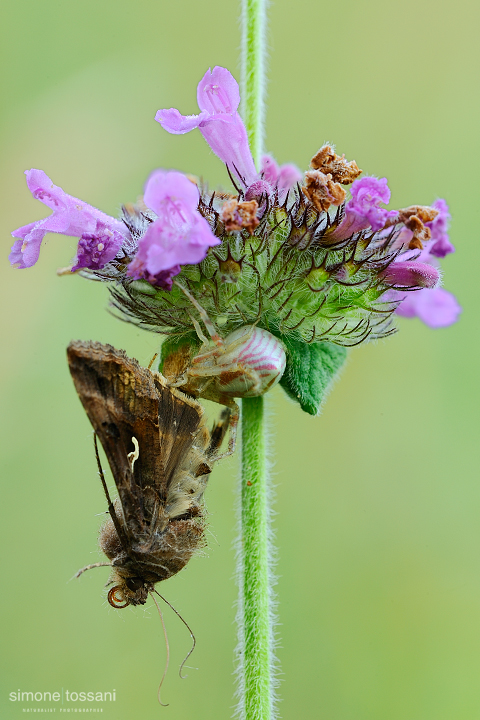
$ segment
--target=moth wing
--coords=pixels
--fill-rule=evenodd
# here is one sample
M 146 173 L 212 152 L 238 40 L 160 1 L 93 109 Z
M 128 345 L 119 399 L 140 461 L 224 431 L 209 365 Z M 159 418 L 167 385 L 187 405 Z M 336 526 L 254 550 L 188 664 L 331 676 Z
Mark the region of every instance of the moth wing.
M 103 446 L 119 493 L 127 527 L 132 527 L 132 521 L 139 531 L 143 525 L 143 513 L 142 490 L 148 486 L 154 486 L 161 475 L 161 453 L 158 420 L 158 396 L 151 373 L 121 351 L 110 346 L 94 342 L 73 341 L 66 350 L 71 374 L 78 394 L 91 423 Z M 136 438 L 140 451 L 132 472 L 129 454 L 135 450 L 132 438 Z
M 159 374 L 155 374 L 154 379 L 159 398 L 159 427 L 160 443 L 162 450 L 162 470 L 166 492 L 177 474 L 183 470 L 188 469 L 195 473 L 199 457 L 208 446 L 210 436 L 204 422 L 202 406 L 195 400 L 190 398 L 180 391 L 169 386 L 165 378 Z
M 94 429 L 104 448 L 121 500 L 127 532 L 135 534 L 142 533 L 155 511 L 155 502 L 165 503 L 169 486 L 178 470 L 188 461 L 192 445 L 199 440 L 199 431 L 203 430 L 203 410 L 197 402 L 188 398 L 182 393 L 169 387 L 162 375 L 152 373 L 127 356 L 124 351 L 94 342 L 73 341 L 68 347 L 67 354 L 71 372 L 77 392 Z M 138 441 L 139 453 L 132 468 L 128 455 L 135 450 L 133 438 Z

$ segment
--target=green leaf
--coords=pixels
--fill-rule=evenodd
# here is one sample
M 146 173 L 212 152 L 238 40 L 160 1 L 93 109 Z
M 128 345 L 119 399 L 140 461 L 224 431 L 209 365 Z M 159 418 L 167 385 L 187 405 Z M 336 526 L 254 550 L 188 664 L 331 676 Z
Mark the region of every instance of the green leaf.
M 298 402 L 303 410 L 312 415 L 317 415 L 328 393 L 346 358 L 347 352 L 346 348 L 327 342 L 308 344 L 304 342 L 283 336 L 281 338 L 287 349 L 287 366 L 280 384 L 289 396 Z

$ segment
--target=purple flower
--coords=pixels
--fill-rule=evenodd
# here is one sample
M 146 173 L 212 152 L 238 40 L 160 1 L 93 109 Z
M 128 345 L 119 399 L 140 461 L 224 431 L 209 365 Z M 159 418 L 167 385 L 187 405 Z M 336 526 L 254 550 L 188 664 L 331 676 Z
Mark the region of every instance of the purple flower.
M 409 318 L 417 317 L 430 327 L 435 328 L 446 327 L 456 322 L 461 311 L 461 308 L 454 295 L 442 288 L 439 287 L 431 289 L 423 289 L 419 291 L 408 293 L 405 298 L 396 309 L 396 313 L 401 316 Z
M 448 205 L 444 199 L 438 199 L 431 206 L 440 212 L 431 222 L 427 222 L 426 225 L 431 231 L 431 243 L 429 247 L 431 254 L 439 258 L 443 258 L 448 254 L 454 252 L 455 248 L 449 240 L 448 231 L 450 216 Z
M 257 180 L 248 187 L 245 193 L 244 200 L 249 201 L 255 199 L 265 198 L 270 196 L 273 190 L 272 186 L 266 181 L 261 179 Z M 266 203 L 264 203 L 264 210 L 266 206 Z
M 27 179 L 27 185 L 34 198 L 38 199 L 53 210 L 52 214 L 46 218 L 19 228 L 12 233 L 12 237 L 19 238 L 13 245 L 9 258 L 11 264 L 21 269 L 33 266 L 38 260 L 42 240 L 48 231 L 80 238 L 74 270 L 82 267 L 99 269 L 114 258 L 120 249 L 124 240 L 128 235 L 128 231 L 123 223 L 82 201 L 67 194 L 59 187 L 54 185 L 49 177 L 42 170 L 32 169 L 25 172 Z
M 394 289 L 415 288 L 432 288 L 436 287 L 440 279 L 440 275 L 438 271 L 433 265 L 412 260 L 402 261 L 393 261 L 382 274 L 383 280 Z
M 211 72 L 210 68 L 197 86 L 197 101 L 201 111 L 199 115 L 182 116 L 178 110 L 173 108 L 160 110 L 156 113 L 155 120 L 161 124 L 164 129 L 173 134 L 184 134 L 198 127 L 213 151 L 227 166 L 230 172 L 237 177 L 246 188 L 258 178 L 249 146 L 246 129 L 237 110 L 240 102 L 239 85 L 227 69 L 216 66 Z
M 199 195 L 196 185 L 180 172 L 173 171 L 155 170 L 147 181 L 145 189 L 144 202 L 157 216 L 139 242 L 138 252 L 128 267 L 127 274 L 136 279 L 145 279 L 152 284 L 168 290 L 172 288 L 172 278 L 180 272 L 181 265 L 198 263 L 205 258 L 209 247 L 217 245 L 221 242 L 213 233 L 208 223 L 197 210 Z
M 261 217 L 267 207 L 266 198 L 277 192 L 278 196 L 278 200 L 281 204 L 285 199 L 289 190 L 302 179 L 302 174 L 298 168 L 292 164 L 286 164 L 279 167 L 274 159 L 268 155 L 264 155 L 261 161 L 261 179 L 258 179 L 247 188 L 244 197 L 245 201 L 256 200 L 259 202 L 258 216 Z
M 97 226 L 97 231 L 94 235 L 85 233 L 81 236 L 77 248 L 77 254 L 72 268 L 72 272 L 84 268 L 94 269 L 96 270 L 101 269 L 109 262 L 114 259 L 122 245 L 125 237 L 118 232 Z
M 294 164 L 286 164 L 279 167 L 274 158 L 268 155 L 264 155 L 261 160 L 261 174 L 264 180 L 270 184 L 274 188 L 278 188 L 279 198 L 282 199 L 290 189 L 296 185 L 303 177 L 299 169 Z
M 395 217 L 397 211 L 389 211 L 384 208 L 380 207 L 381 203 L 387 204 L 390 200 L 390 192 L 386 178 L 378 178 L 371 176 L 365 176 L 354 181 L 351 188 L 352 199 L 346 204 L 345 211 L 345 223 L 349 223 L 354 229 L 349 232 L 351 234 L 360 230 L 369 228 L 373 231 L 377 231 L 383 228 L 388 218 Z
M 462 309 L 453 294 L 438 286 L 440 275 L 438 268 L 438 261 L 431 251 L 431 240 L 428 247 L 415 257 L 416 250 L 408 250 L 400 255 L 386 270 L 384 276 L 387 281 L 394 287 L 383 296 L 386 301 L 401 301 L 395 311 L 398 315 L 409 318 L 417 317 L 430 327 L 435 328 L 445 327 L 455 323 Z M 420 288 L 404 293 L 400 292 L 400 287 L 413 289 L 414 285 Z
M 391 198 L 386 178 L 379 179 L 372 176 L 365 176 L 354 181 L 351 187 L 352 198 L 345 204 L 345 217 L 339 226 L 329 234 L 329 240 L 339 241 L 347 238 L 359 231 L 369 229 L 375 232 L 383 228 L 388 219 L 398 215 L 397 211 L 389 211 L 379 206 L 382 203 L 387 204 Z

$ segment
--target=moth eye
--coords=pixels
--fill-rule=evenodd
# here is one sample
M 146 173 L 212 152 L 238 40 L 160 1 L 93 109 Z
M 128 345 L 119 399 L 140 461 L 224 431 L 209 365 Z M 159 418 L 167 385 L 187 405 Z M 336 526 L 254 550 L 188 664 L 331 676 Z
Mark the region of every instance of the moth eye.
M 117 609 L 121 609 L 126 607 L 130 604 L 129 600 L 124 597 L 121 591 L 121 586 L 114 586 L 109 590 L 107 598 L 110 605 Z
M 125 583 L 129 589 L 133 592 L 135 592 L 140 589 L 144 585 L 144 581 L 142 578 L 138 577 L 132 577 L 134 578 L 130 578 L 126 579 Z

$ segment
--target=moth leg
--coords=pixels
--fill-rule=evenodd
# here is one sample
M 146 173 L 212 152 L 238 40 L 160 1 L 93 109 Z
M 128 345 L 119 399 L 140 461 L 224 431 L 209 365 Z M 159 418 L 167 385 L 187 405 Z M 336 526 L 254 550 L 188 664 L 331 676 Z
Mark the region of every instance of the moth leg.
M 236 444 L 237 427 L 239 420 L 239 407 L 233 399 L 227 398 L 222 398 L 222 401 L 226 406 L 229 413 L 228 417 L 229 423 L 230 435 L 227 450 L 223 453 L 210 457 L 211 462 L 216 462 L 233 454 L 235 450 Z M 224 410 L 221 415 L 220 424 L 224 418 L 225 422 L 227 418 Z M 212 437 L 218 427 L 218 423 L 212 434 Z M 222 430 L 218 432 L 223 432 L 222 438 L 223 440 L 224 431 Z
M 158 353 L 155 353 L 152 358 L 148 366 L 149 371 L 150 370 L 153 364 L 158 356 Z
M 142 543 L 142 550 L 148 552 L 148 549 L 152 546 L 153 538 L 157 529 L 157 525 L 159 514 L 160 505 L 158 499 L 155 502 L 149 529 L 148 538 L 146 542 Z
M 105 566 L 112 567 L 112 564 L 109 562 L 99 562 L 92 564 L 88 565 L 77 571 L 77 573 L 72 577 L 76 578 L 79 578 L 85 571 L 98 567 Z
M 214 425 L 211 432 L 210 441 L 207 452 L 209 456 L 213 455 L 221 446 L 228 428 L 231 413 L 229 408 L 225 407 L 222 411 L 220 416 Z
M 108 510 L 121 544 L 124 551 L 128 554 L 129 550 L 129 543 L 123 528 L 120 523 L 116 514 L 114 506 L 111 500 L 101 464 L 98 450 L 97 435 L 94 431 L 94 444 L 98 470 L 106 497 L 108 505 Z

